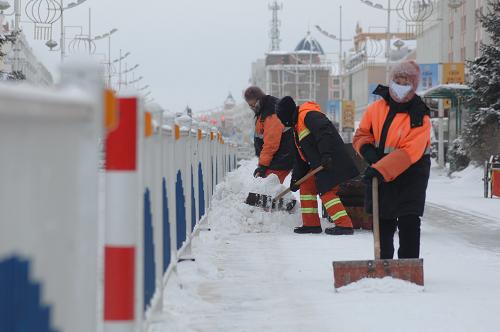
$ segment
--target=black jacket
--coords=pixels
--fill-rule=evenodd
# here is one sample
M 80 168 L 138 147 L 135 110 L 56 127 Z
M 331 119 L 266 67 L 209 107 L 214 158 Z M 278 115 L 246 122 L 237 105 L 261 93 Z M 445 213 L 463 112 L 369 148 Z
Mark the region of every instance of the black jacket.
M 284 128 L 287 129 L 283 132 L 279 148 L 275 154 L 273 159 L 268 169 L 279 170 L 291 170 L 293 166 L 293 131 L 289 128 Z M 261 99 L 261 106 L 255 115 L 255 122 L 259 121 L 264 122 L 267 117 L 276 113 L 276 109 L 279 99 L 273 96 L 267 95 Z M 256 136 L 255 134 L 254 139 L 255 156 L 259 157 L 264 145 L 263 137 Z
M 332 157 L 334 165 L 332 170 L 325 170 L 317 173 L 315 177 L 317 189 L 319 194 L 323 194 L 344 182 L 354 178 L 359 175 L 358 169 L 347 151 L 343 141 L 335 127 L 322 112 L 316 111 L 312 111 L 307 114 L 304 121 L 306 126 L 311 133 L 299 142 L 299 138 L 298 134 L 294 129 L 294 134 L 295 142 L 298 146 L 307 162 L 303 161 L 296 147 L 294 167 L 292 177 L 292 184 L 306 175 L 309 170 L 317 168 L 321 165 L 321 160 L 323 155 L 328 155 Z

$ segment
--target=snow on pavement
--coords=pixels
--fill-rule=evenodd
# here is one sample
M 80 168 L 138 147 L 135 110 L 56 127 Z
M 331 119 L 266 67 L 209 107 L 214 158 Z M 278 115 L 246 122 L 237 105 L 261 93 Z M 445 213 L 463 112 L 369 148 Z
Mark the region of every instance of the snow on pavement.
M 472 165 L 460 172 L 453 173 L 451 177 L 447 176 L 446 172 L 433 165 L 427 193 L 427 202 L 431 204 L 449 208 L 486 218 L 496 221 L 500 228 L 500 198 L 484 199 L 483 171 L 483 167 L 477 167 Z
M 334 237 L 323 234 L 315 235 L 295 235 L 292 228 L 300 224 L 300 214 L 268 213 L 242 203 L 249 190 L 274 194 L 282 188 L 275 178 L 252 180 L 251 175 L 255 166 L 254 162 L 246 162 L 218 187 L 207 218 L 207 225 L 212 231 L 202 230 L 193 243 L 193 254 L 197 261 L 179 263 L 177 274 L 172 277 L 164 292 L 163 309 L 153 313 L 149 332 L 180 331 L 446 331 L 499 331 L 500 319 L 498 312 L 500 305 L 500 248 L 479 246 L 455 229 L 452 233 L 442 219 L 447 216 L 446 211 L 427 209 L 422 232 L 422 255 L 424 259 L 425 289 L 403 281 L 388 278 L 379 280 L 364 280 L 336 291 L 333 287 L 332 260 L 368 259 L 373 257 L 372 236 L 370 232 L 358 231 L 354 236 Z

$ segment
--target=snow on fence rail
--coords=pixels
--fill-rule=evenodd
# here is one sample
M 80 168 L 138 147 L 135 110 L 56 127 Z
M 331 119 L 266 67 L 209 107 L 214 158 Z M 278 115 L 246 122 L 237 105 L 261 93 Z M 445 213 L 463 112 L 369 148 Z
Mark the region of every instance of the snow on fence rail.
M 81 92 L 70 90 L 51 91 L 36 88 L 0 87 L 0 331 L 78 332 L 101 331 L 144 331 L 146 327 L 146 312 L 150 306 L 161 303 L 163 288 L 178 262 L 189 257 L 191 240 L 210 203 L 215 186 L 236 166 L 236 147 L 226 143 L 215 129 L 198 126 L 186 117 L 175 118 L 158 109 L 148 109 L 134 93 L 111 98 L 110 92 L 103 100 L 102 74 L 98 69 L 79 66 L 67 67 L 62 76 L 66 85 L 78 85 Z M 101 155 L 98 142 L 104 136 L 105 148 L 104 176 L 99 168 Z

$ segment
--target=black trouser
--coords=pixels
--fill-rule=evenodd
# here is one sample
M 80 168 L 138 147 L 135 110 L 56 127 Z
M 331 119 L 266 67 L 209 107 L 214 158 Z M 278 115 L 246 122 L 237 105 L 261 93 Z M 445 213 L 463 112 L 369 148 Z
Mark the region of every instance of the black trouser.
M 381 255 L 381 259 L 392 259 L 394 254 L 394 247 L 393 238 L 397 227 L 399 230 L 399 243 L 398 258 L 419 258 L 420 244 L 420 231 L 421 221 L 419 216 L 413 215 L 408 215 L 406 216 L 402 216 L 396 219 L 380 219 L 380 233 Z

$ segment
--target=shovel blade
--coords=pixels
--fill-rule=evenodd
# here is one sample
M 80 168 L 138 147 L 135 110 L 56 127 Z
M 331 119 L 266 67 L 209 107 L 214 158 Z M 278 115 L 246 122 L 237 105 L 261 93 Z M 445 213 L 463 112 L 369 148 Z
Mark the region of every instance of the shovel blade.
M 284 199 L 283 198 L 277 201 L 273 201 L 273 197 L 268 195 L 264 195 L 256 193 L 249 193 L 245 202 L 246 204 L 257 207 L 260 207 L 266 210 L 274 210 L 292 212 L 295 207 L 297 202 L 296 200 Z
M 423 259 L 399 259 L 397 260 L 377 260 L 355 261 L 345 261 L 333 262 L 334 282 L 335 289 L 345 286 L 351 283 L 356 282 L 364 278 L 378 278 L 391 277 L 411 282 L 421 286 L 424 285 Z

